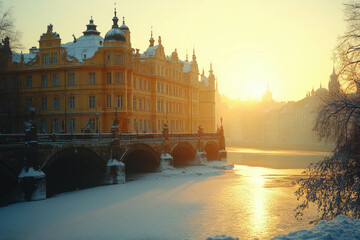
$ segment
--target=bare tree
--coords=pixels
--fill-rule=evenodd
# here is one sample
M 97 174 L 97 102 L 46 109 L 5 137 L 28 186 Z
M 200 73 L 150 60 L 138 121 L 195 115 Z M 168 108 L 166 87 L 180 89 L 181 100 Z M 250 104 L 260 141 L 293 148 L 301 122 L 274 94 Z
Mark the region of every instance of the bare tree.
M 297 208 L 296 217 L 300 219 L 303 215 L 305 209 L 312 203 L 316 204 L 320 215 L 319 219 L 313 219 L 315 223 L 321 220 L 330 220 L 339 215 L 346 215 L 350 217 L 360 218 L 360 0 L 345 3 L 344 13 L 348 28 L 346 32 L 340 39 L 340 43 L 335 50 L 335 57 L 339 70 L 339 78 L 341 81 L 343 90 L 336 94 L 330 94 L 322 99 L 323 102 L 319 109 L 314 130 L 318 132 L 319 139 L 336 143 L 336 147 L 332 156 L 312 165 L 304 172 L 305 176 L 296 182 L 300 185 L 295 194 L 299 200 L 303 200 Z
M 4 9 L 3 4 L 0 0 L 0 40 L 4 40 L 7 36 L 9 38 L 10 42 L 10 48 L 13 49 L 19 49 L 22 47 L 20 43 L 20 38 L 21 40 L 22 33 L 16 29 L 14 22 L 13 11 L 13 7 L 7 8 L 9 9 Z

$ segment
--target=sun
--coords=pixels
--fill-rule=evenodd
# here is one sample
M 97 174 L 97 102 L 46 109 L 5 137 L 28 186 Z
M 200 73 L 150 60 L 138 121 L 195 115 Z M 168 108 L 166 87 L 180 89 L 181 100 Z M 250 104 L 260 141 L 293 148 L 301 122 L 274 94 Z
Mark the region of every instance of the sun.
M 261 100 L 262 94 L 266 91 L 266 87 L 268 83 L 272 86 L 274 86 L 270 83 L 275 83 L 276 77 L 276 70 L 270 59 L 263 55 L 259 53 L 250 52 L 243 52 L 233 57 L 224 64 L 225 74 L 222 75 L 222 90 L 224 90 L 225 94 L 233 98 L 239 98 L 243 100 L 250 99 L 254 99 Z

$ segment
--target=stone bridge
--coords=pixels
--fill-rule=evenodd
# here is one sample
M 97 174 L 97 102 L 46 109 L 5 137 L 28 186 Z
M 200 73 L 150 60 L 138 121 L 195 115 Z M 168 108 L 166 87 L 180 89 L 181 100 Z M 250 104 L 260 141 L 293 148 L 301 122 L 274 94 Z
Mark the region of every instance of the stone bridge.
M 171 166 L 177 167 L 187 165 L 201 164 L 207 161 L 225 159 L 226 155 L 223 131 L 222 127 L 217 133 L 203 133 L 200 128 L 198 134 L 169 134 L 165 129 L 163 134 L 149 133 L 140 134 L 132 133 L 120 134 L 115 132 L 109 133 L 53 134 L 0 134 L 0 179 L 1 183 L 0 192 L 0 206 L 15 201 L 39 200 L 58 193 L 95 186 L 107 184 L 125 183 L 126 176 L 135 173 L 155 172 Z

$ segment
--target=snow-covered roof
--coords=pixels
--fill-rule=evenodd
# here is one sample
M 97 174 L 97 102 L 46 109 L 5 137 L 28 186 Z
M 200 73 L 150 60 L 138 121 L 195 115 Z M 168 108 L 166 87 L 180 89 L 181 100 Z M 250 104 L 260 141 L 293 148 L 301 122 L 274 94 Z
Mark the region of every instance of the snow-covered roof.
M 67 55 L 67 59 L 71 61 L 75 58 L 80 62 L 83 62 L 84 59 L 88 59 L 93 57 L 96 52 L 97 52 L 99 47 L 102 47 L 102 42 L 103 44 L 104 40 L 101 36 L 95 35 L 86 35 L 78 38 L 76 42 L 71 42 L 61 45 L 66 49 Z
M 148 47 L 148 48 L 142 55 L 141 53 L 141 57 L 154 57 L 155 55 L 155 53 L 157 49 L 159 46 L 157 45 L 155 46 Z
M 24 57 L 24 64 L 30 63 L 30 62 L 34 61 L 36 56 L 37 56 L 37 53 L 28 53 L 24 54 L 20 53 L 12 53 L 12 62 L 15 63 L 20 63 L 21 61 L 21 55 L 25 56 Z
M 201 81 L 205 82 L 204 83 L 204 86 L 207 87 L 209 86 L 209 81 L 207 77 L 203 75 L 202 77 L 201 75 Z
M 190 72 L 191 70 L 191 66 L 193 62 L 191 61 L 192 62 L 184 61 L 179 60 L 179 62 L 183 63 L 184 64 L 183 68 L 183 72 L 186 73 Z

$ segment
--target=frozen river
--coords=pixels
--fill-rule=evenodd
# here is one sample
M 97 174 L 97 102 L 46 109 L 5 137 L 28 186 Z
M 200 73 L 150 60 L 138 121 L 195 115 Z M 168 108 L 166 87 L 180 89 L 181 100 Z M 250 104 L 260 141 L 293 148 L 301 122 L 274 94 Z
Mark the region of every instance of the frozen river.
M 329 153 L 317 152 L 287 151 L 269 151 L 250 149 L 228 148 L 228 162 L 235 163 L 233 170 L 222 167 L 220 162 L 213 162 L 206 166 L 190 167 L 178 169 L 171 169 L 158 173 L 135 176 L 134 180 L 122 185 L 104 186 L 60 194 L 42 201 L 19 203 L 0 208 L 0 239 L 15 240 L 85 239 L 92 240 L 106 239 L 111 240 L 134 239 L 204 239 L 222 234 L 243 239 L 269 239 L 277 235 L 309 227 L 307 218 L 299 222 L 294 218 L 294 210 L 297 204 L 294 192 L 296 188 L 290 183 L 298 177 L 309 162 L 316 162 Z M 305 216 L 315 215 L 314 211 Z

